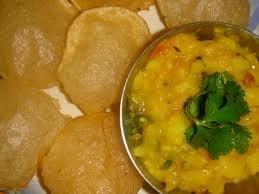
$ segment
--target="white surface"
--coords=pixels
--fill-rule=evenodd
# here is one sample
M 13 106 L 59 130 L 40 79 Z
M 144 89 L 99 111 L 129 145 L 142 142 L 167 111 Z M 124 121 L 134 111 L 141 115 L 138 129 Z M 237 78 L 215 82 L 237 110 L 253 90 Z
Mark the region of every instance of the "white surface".
M 73 118 L 77 117 L 81 115 L 83 115 L 83 113 L 79 110 L 77 106 L 69 102 L 69 100 L 67 98 L 58 87 L 55 87 L 51 88 L 44 90 L 45 92 L 55 99 L 56 99 L 60 106 L 60 110 L 63 114 L 68 115 L 69 115 Z
M 150 6 L 149 10 L 143 10 L 137 13 L 146 21 L 146 22 L 150 30 L 151 34 L 154 34 L 159 32 L 165 29 L 165 27 L 163 23 L 162 23 L 158 14 L 158 12 L 155 6 Z

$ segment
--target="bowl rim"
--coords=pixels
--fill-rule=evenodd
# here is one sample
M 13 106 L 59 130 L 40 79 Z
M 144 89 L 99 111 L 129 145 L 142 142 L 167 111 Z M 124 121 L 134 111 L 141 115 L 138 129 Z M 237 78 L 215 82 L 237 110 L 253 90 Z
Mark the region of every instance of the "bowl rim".
M 247 29 L 244 28 L 233 24 L 223 22 L 213 21 L 202 21 L 200 22 L 196 22 L 190 23 L 175 27 L 171 29 L 170 29 L 158 36 L 147 45 L 140 53 L 136 59 L 132 64 L 133 64 L 130 68 L 129 73 L 128 71 L 127 77 L 123 85 L 123 87 L 120 98 L 119 115 L 119 122 L 121 134 L 121 137 L 128 156 L 130 158 L 131 162 L 135 168 L 142 177 L 153 189 L 159 193 L 166 193 L 166 192 L 160 189 L 152 183 L 152 181 L 146 176 L 144 174 L 137 163 L 132 154 L 127 140 L 126 137 L 127 136 L 125 132 L 124 121 L 124 106 L 126 98 L 126 93 L 129 83 L 129 82 L 133 75 L 134 71 L 138 66 L 139 63 L 144 56 L 152 49 L 165 39 L 176 34 L 177 34 L 178 31 L 194 27 L 205 26 L 210 26 L 212 25 L 235 29 L 235 30 L 248 34 L 249 36 L 259 40 L 259 35 L 256 34 Z

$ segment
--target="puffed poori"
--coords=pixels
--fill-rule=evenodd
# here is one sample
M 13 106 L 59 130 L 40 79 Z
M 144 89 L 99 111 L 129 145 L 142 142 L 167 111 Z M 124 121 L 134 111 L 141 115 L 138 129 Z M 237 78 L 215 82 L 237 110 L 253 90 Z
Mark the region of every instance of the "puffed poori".
M 112 105 L 118 103 L 123 82 L 131 64 L 134 60 L 141 49 L 150 38 L 149 30 L 143 19 L 133 12 L 123 8 L 115 7 L 105 7 L 88 10 L 84 12 L 74 20 L 68 31 L 66 47 L 64 53 L 63 58 L 58 71 L 58 77 L 63 86 L 64 90 L 75 104 L 79 106 L 85 113 L 90 113 L 103 112 Z
M 17 189 L 26 187 L 36 170 L 39 157 L 43 156 L 48 151 L 53 140 L 69 119 L 61 114 L 57 106 L 48 95 L 41 91 L 27 86 L 15 83 L 11 83 L 5 80 L 0 80 L 0 141 L 0 189 Z
M 47 156 L 44 157 L 41 164 L 41 173 L 44 182 L 52 194 L 64 194 L 79 193 L 90 194 L 94 193 L 117 194 L 136 194 L 142 185 L 142 178 L 138 174 L 130 162 L 122 144 L 120 136 L 120 131 L 118 121 L 118 115 L 111 113 L 101 113 L 92 115 L 79 117 L 69 122 L 59 135 Z
M 214 21 L 225 22 L 246 27 L 248 23 L 249 19 L 250 7 L 248 0 L 157 0 L 157 3 L 166 25 L 170 28 L 193 22 L 204 21 Z
M 68 27 L 78 12 L 75 7 L 66 0 L 46 0 L 42 1 L 28 0 L 0 0 L 0 54 L 0 72 L 10 79 L 21 79 L 26 80 L 35 86 L 42 88 L 44 88 L 56 83 L 56 72 L 61 59 L 65 43 L 66 32 Z
M 154 4 L 155 2 L 155 0 L 90 0 L 92 1 L 86 0 L 71 0 L 74 5 L 79 9 L 82 10 L 94 8 L 98 7 L 109 6 L 118 6 L 130 9 L 136 11 L 142 10 L 143 9 L 148 9 L 149 6 Z

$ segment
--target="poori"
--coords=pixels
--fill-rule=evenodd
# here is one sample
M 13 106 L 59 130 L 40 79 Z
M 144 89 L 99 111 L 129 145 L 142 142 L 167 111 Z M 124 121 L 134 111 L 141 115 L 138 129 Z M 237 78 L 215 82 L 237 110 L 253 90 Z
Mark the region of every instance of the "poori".
M 155 2 L 155 0 L 90 0 L 92 1 L 86 0 L 71 0 L 72 2 L 78 9 L 83 10 L 99 7 L 110 6 L 118 6 L 137 11 L 144 9 L 148 9 L 149 6 L 154 4 Z
M 90 194 L 94 193 L 127 194 L 136 194 L 142 185 L 142 178 L 138 174 L 130 162 L 122 144 L 120 136 L 120 131 L 118 121 L 118 116 L 114 113 L 100 113 L 87 116 L 82 116 L 73 120 L 68 123 L 56 140 L 49 153 L 43 159 L 41 163 L 41 176 L 43 177 L 43 181 L 52 194 L 64 194 L 79 193 Z
M 0 72 L 10 79 L 16 79 L 25 80 L 36 87 L 45 88 L 57 83 L 56 74 L 57 69 L 60 62 L 65 44 L 65 40 L 67 29 L 73 19 L 77 14 L 76 8 L 66 0 L 46 0 L 42 1 L 28 0 L 0 0 L 0 54 Z
M 53 100 L 48 95 L 41 91 L 19 83 L 19 84 L 4 80 L 0 80 L 0 141 L 0 190 L 5 189 L 18 189 L 26 187 L 37 169 L 37 165 L 39 158 L 43 156 L 48 150 L 53 141 L 53 140 L 63 127 L 69 118 L 64 116 L 59 112 L 59 108 Z
M 250 9 L 250 5 L 248 0 L 156 0 L 161 13 L 166 25 L 170 28 L 193 22 L 206 21 L 214 21 L 231 23 L 237 25 L 245 27 L 248 25 Z
M 66 46 L 64 53 L 63 58 L 58 70 L 58 77 L 62 85 L 65 92 L 75 104 L 79 106 L 85 113 L 89 113 L 102 112 L 109 108 L 114 104 L 118 103 L 123 82 L 130 66 L 150 37 L 148 28 L 144 20 L 135 13 L 126 9 L 117 7 L 104 7 L 89 10 L 84 12 L 74 20 L 68 31 Z

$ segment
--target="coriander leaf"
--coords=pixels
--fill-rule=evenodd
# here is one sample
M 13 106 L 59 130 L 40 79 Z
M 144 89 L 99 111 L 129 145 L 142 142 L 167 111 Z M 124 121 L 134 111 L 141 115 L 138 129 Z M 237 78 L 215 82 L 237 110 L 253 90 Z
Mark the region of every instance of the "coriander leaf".
M 208 94 L 207 97 L 205 104 L 205 112 L 204 119 L 205 119 L 216 113 L 218 109 L 222 106 L 224 101 L 225 87 L 223 75 L 219 73 L 216 73 L 208 76 L 207 76 L 206 80 L 208 81 L 204 81 L 208 83 L 204 84 L 207 86 L 204 88 L 205 89 L 207 94 Z
M 216 113 L 219 108 L 221 107 L 224 100 L 225 87 L 224 82 L 223 76 L 219 73 L 215 73 L 215 74 L 210 75 L 205 79 L 209 80 L 207 82 L 207 88 L 206 88 L 208 95 L 205 104 L 205 112 L 204 119 L 205 119 Z
M 220 122 L 236 122 L 240 121 L 241 117 L 248 114 L 249 112 L 249 108 L 247 103 L 245 100 L 245 94 L 240 85 L 233 81 L 228 81 L 226 84 L 225 88 L 226 94 L 225 92 L 226 100 L 226 104 L 216 112 L 215 113 L 204 118 L 207 122 L 211 122 L 215 121 Z M 207 105 L 211 106 L 210 104 Z
M 203 100 L 203 95 L 206 93 L 201 93 L 196 96 L 190 99 L 186 106 L 185 107 L 186 114 L 190 117 L 195 118 L 199 118 L 201 113 L 202 113 L 202 111 L 200 107 Z
M 205 118 L 206 120 L 206 122 L 235 122 L 240 120 L 240 114 L 237 112 L 235 104 L 231 103 L 233 102 L 228 102 L 225 106 L 217 111 L 214 115 L 210 115 L 210 117 Z
M 205 114 L 203 119 L 205 120 L 209 120 L 209 118 L 216 114 L 219 109 L 222 105 L 224 99 L 224 95 L 220 93 L 216 93 L 212 94 L 208 94 L 205 104 Z
M 219 156 L 228 154 L 232 149 L 234 149 L 241 154 L 245 153 L 247 151 L 249 144 L 249 139 L 251 138 L 251 134 L 252 133 L 248 132 L 246 128 L 240 125 L 231 123 L 225 123 L 222 128 L 218 131 L 218 133 L 213 136 L 211 140 L 209 140 L 209 152 L 213 159 L 218 159 Z
M 249 141 L 252 137 L 250 132 L 249 132 L 247 128 L 237 124 L 234 124 L 233 128 L 234 128 L 236 136 L 235 137 L 234 146 L 237 152 L 241 153 L 239 154 L 244 154 L 247 150 L 249 146 Z
M 216 73 L 209 75 L 206 76 L 203 82 L 201 89 L 201 91 L 205 91 L 214 93 L 222 91 L 223 93 L 224 87 L 224 79 L 222 74 L 217 72 Z
M 192 139 L 194 134 L 195 134 L 196 129 L 194 127 L 190 127 L 186 129 L 185 132 L 186 142 L 189 143 L 190 143 Z
M 214 159 L 218 159 L 220 155 L 225 155 L 231 151 L 234 147 L 233 142 L 232 144 L 234 137 L 235 139 L 235 135 L 232 131 L 231 127 L 226 126 L 226 127 L 219 129 L 217 129 L 217 133 L 216 133 L 212 136 L 210 138 L 208 145 L 208 150 L 213 160 Z
M 245 100 L 245 92 L 246 91 L 242 90 L 241 86 L 237 84 L 237 83 L 233 81 L 228 81 L 226 85 L 227 96 L 228 100 L 232 100 L 235 104 L 236 105 L 236 109 L 240 115 L 240 117 L 243 116 L 247 115 L 250 111 L 247 102 Z
M 197 124 L 197 129 L 196 127 L 195 132 L 190 142 L 191 145 L 195 148 L 203 147 L 204 148 L 208 148 L 208 140 L 210 135 L 205 127 L 198 125 Z
M 192 127 L 186 129 L 185 133 L 186 141 L 195 148 L 202 148 L 207 149 L 213 159 L 218 159 L 219 156 L 228 154 L 231 150 L 235 150 L 242 155 L 249 148 L 249 141 L 252 137 L 251 134 L 246 127 L 238 124 L 242 116 L 247 115 L 250 111 L 247 103 L 245 100 L 245 93 L 239 84 L 234 81 L 234 77 L 227 72 L 222 73 L 216 73 L 206 76 L 202 82 L 200 92 L 186 103 L 185 109 L 185 113 L 193 123 Z

